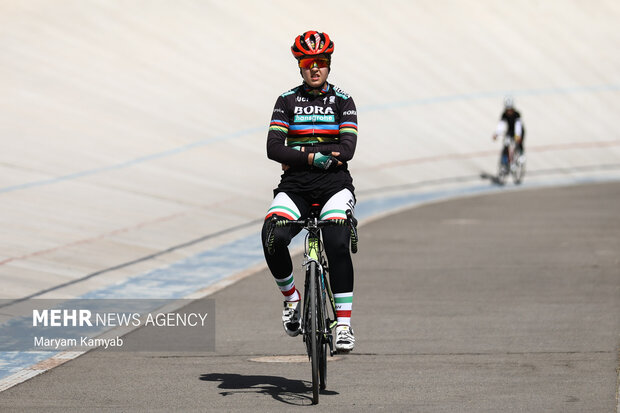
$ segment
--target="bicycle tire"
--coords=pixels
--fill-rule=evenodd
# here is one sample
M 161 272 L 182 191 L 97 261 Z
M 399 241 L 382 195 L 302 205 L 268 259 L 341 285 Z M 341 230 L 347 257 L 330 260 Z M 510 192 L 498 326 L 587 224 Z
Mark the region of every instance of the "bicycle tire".
M 504 185 L 506 180 L 506 176 L 509 172 L 506 166 L 500 162 L 498 166 L 498 171 L 496 179 L 496 183 L 500 185 Z
M 523 175 L 521 166 L 517 166 L 517 167 L 514 173 L 513 174 L 513 182 L 517 185 L 521 184 L 522 183 Z
M 522 183 L 523 178 L 525 174 L 525 165 L 520 159 L 521 155 L 521 151 L 515 153 L 516 158 L 515 165 L 515 169 L 513 173 L 513 179 L 514 183 L 518 185 Z
M 319 390 L 320 386 L 319 369 L 319 347 L 318 343 L 319 335 L 317 334 L 318 328 L 317 299 L 317 287 L 318 271 L 316 262 L 311 262 L 309 268 L 309 275 L 308 273 L 310 291 L 309 292 L 309 296 L 310 330 L 309 334 L 310 348 L 310 354 L 312 369 L 312 378 L 313 404 L 318 404 L 319 400 Z
M 326 303 L 324 292 L 324 285 L 320 282 L 322 278 L 321 274 L 317 274 L 319 277 L 317 284 L 319 287 L 317 290 L 317 319 L 319 322 L 318 328 L 319 330 L 317 346 L 318 344 L 319 368 L 319 374 L 320 390 L 324 390 L 326 388 L 327 368 L 327 345 L 328 347 L 327 337 L 325 336 L 328 326 Z

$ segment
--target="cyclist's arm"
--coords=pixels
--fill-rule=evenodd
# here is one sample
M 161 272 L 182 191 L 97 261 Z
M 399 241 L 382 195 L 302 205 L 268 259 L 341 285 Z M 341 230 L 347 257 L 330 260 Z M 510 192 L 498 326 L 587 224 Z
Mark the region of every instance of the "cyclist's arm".
M 340 139 L 340 143 L 336 144 L 332 144 L 318 145 L 305 148 L 309 152 L 321 152 L 325 153 L 332 152 L 332 154 L 337 153 L 339 155 L 334 155 L 338 160 L 342 162 L 346 162 L 352 159 L 355 151 L 356 145 L 356 136 L 344 136 L 341 132 Z
M 506 120 L 502 119 L 498 124 L 496 128 L 496 130 L 494 136 L 501 136 L 505 134 L 508 130 L 508 124 Z
M 285 165 L 292 166 L 302 166 L 308 164 L 308 153 L 297 150 L 290 147 L 286 146 L 286 140 L 288 133 L 289 122 L 287 104 L 281 95 L 276 102 L 273 113 L 267 137 L 267 142 L 266 146 L 268 158 Z
M 523 131 L 522 123 L 520 119 L 517 119 L 515 123 L 515 139 L 517 139 L 517 141 L 521 139 Z

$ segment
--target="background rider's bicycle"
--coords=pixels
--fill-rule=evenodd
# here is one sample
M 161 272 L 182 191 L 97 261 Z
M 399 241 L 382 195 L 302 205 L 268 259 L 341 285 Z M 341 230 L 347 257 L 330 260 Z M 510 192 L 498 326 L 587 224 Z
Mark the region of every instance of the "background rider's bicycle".
M 308 218 L 300 220 L 285 220 L 272 216 L 267 233 L 267 247 L 268 253 L 273 254 L 274 234 L 274 229 L 290 226 L 308 230 L 305 238 L 304 259 L 303 265 L 306 275 L 304 289 L 302 318 L 301 323 L 302 335 L 312 367 L 313 404 L 318 404 L 319 398 L 319 390 L 326 389 L 327 367 L 327 353 L 334 356 L 334 347 L 332 330 L 337 324 L 335 303 L 328 276 L 328 264 L 321 239 L 321 228 L 330 225 L 340 225 L 349 226 L 350 232 L 351 252 L 356 253 L 358 240 L 356 227 L 357 223 L 350 210 L 346 211 L 347 219 L 319 220 L 320 205 L 314 203 Z
M 503 142 L 502 151 L 500 155 L 497 178 L 497 183 L 501 185 L 505 183 L 507 175 L 512 175 L 513 182 L 518 185 L 522 182 L 525 172 L 525 157 L 517 147 L 514 139 L 509 136 L 505 136 Z

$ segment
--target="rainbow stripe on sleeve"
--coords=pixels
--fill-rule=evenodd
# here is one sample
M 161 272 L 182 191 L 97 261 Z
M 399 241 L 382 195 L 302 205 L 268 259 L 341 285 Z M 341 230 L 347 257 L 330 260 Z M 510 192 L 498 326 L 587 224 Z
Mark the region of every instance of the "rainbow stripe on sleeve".
M 339 132 L 340 134 L 345 133 L 351 133 L 357 135 L 358 133 L 358 127 L 356 123 L 352 122 L 344 122 L 339 125 Z
M 277 131 L 282 132 L 287 134 L 289 129 L 289 123 L 279 120 L 272 120 L 270 124 L 269 130 Z

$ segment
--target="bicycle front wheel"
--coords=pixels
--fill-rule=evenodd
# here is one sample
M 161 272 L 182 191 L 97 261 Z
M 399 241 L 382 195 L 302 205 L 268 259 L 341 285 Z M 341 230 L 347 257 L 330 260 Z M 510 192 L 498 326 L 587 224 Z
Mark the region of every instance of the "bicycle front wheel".
M 521 157 L 521 152 L 515 152 L 515 167 L 513 173 L 513 180 L 515 184 L 520 184 L 522 181 L 525 174 L 525 163 L 522 156 Z
M 500 185 L 504 185 L 505 184 L 506 176 L 508 173 L 508 167 L 502 163 L 501 162 L 498 166 L 498 172 L 496 180 L 496 183 Z
M 319 400 L 319 390 L 320 386 L 319 369 L 319 343 L 320 335 L 317 333 L 318 329 L 317 297 L 319 289 L 317 285 L 318 275 L 318 270 L 316 262 L 310 262 L 308 277 L 309 283 L 309 308 L 310 322 L 308 326 L 310 330 L 307 338 L 310 340 L 309 353 L 311 359 L 312 369 L 312 378 L 313 404 L 318 404 Z

